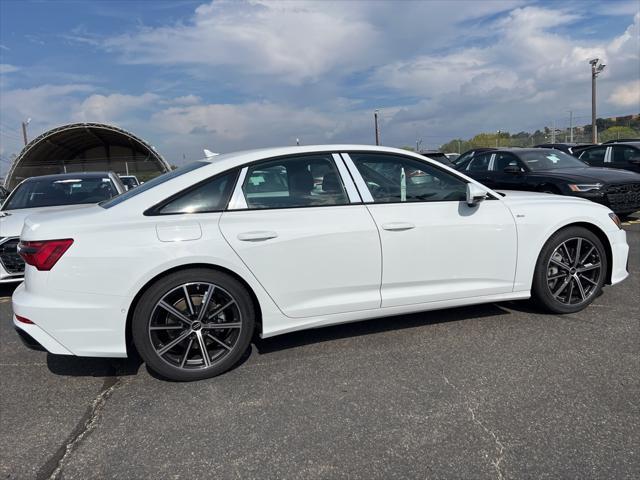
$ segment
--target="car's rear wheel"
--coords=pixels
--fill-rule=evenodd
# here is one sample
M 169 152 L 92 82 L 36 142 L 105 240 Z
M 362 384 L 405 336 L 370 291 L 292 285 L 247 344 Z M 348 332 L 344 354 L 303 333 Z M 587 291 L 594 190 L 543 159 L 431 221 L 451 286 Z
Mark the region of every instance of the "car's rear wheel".
M 234 278 L 224 273 L 207 269 L 190 269 L 172 273 L 153 284 L 141 297 L 134 312 L 132 324 L 133 340 L 138 351 L 150 369 L 164 377 L 178 381 L 198 380 L 219 375 L 234 366 L 250 344 L 255 324 L 255 314 L 251 298 L 245 288 Z
M 554 234 L 543 247 L 538 259 L 534 275 L 532 292 L 534 300 L 542 307 L 555 313 L 572 313 L 582 310 L 592 302 L 601 291 L 604 284 L 607 270 L 607 259 L 605 250 L 599 238 L 589 230 L 581 227 L 569 227 Z

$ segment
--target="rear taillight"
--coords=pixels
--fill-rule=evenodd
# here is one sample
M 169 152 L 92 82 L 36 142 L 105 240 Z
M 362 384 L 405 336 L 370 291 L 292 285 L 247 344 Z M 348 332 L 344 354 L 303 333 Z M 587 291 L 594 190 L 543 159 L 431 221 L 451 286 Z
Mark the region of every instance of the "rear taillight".
M 73 239 L 61 239 L 59 240 L 33 241 L 21 241 L 18 246 L 18 252 L 27 264 L 34 266 L 41 271 L 49 271 L 73 243 Z

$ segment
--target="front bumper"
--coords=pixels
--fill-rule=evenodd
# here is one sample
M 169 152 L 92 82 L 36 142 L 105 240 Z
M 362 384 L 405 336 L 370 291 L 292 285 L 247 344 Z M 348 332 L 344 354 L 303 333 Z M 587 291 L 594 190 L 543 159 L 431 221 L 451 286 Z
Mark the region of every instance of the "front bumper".
M 23 281 L 24 275 L 24 263 L 17 253 L 17 243 L 20 239 L 17 237 L 6 237 L 0 239 L 0 284 L 20 282 Z
M 609 208 L 616 214 L 630 214 L 640 210 L 640 192 L 630 191 L 608 191 L 586 192 L 569 192 L 570 195 L 590 200 L 603 205 Z
M 607 234 L 611 245 L 612 253 L 611 280 L 612 285 L 620 282 L 627 278 L 629 274 L 628 269 L 628 261 L 629 247 L 626 238 L 626 232 L 623 230 L 615 230 Z

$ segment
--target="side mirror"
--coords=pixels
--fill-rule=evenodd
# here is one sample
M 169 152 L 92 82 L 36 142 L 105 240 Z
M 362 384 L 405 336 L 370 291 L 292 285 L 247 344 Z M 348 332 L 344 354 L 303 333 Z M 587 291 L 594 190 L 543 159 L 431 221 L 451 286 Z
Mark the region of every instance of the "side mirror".
M 466 188 L 466 202 L 468 206 L 472 207 L 478 205 L 479 203 L 487 198 L 487 192 L 481 187 L 473 183 L 467 183 Z
M 521 169 L 519 166 L 515 165 L 509 165 L 505 167 L 503 171 L 504 173 L 517 174 L 521 173 Z

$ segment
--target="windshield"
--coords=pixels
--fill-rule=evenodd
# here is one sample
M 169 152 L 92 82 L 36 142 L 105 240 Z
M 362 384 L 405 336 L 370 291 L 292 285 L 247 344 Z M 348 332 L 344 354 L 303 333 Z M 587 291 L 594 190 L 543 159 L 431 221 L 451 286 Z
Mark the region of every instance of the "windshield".
M 65 178 L 55 177 L 41 179 L 35 178 L 22 183 L 12 193 L 3 206 L 2 210 L 8 210 L 68 205 L 97 203 L 118 195 L 116 188 L 108 177 L 75 178 L 71 177 Z
M 172 179 L 209 164 L 209 162 L 202 161 L 198 161 L 186 165 L 175 170 L 165 173 L 134 188 L 110 200 L 106 201 L 100 203 L 100 206 L 107 209 L 119 204 L 148 190 L 156 186 L 166 182 Z
M 567 168 L 583 168 L 587 166 L 584 162 L 568 154 L 558 150 L 548 151 L 542 150 L 539 152 L 519 152 L 518 155 L 523 162 L 533 171 L 544 170 Z

